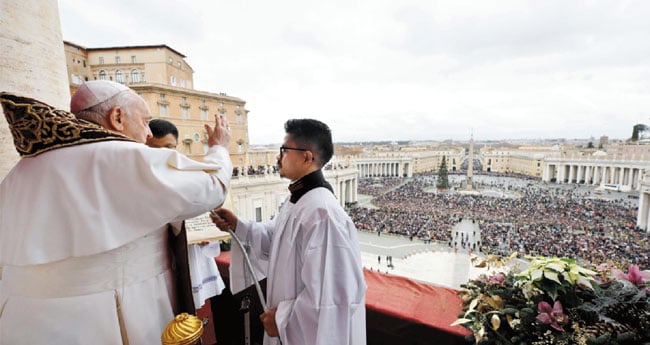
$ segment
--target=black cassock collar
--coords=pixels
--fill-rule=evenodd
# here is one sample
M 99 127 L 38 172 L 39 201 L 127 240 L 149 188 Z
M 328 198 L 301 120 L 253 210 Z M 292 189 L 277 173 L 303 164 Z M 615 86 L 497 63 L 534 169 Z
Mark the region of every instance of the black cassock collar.
M 289 185 L 289 189 L 291 193 L 290 202 L 294 204 L 305 194 L 309 191 L 313 189 L 318 187 L 322 187 L 327 188 L 330 192 L 334 193 L 333 189 L 329 182 L 326 181 L 322 172 L 323 171 L 319 169 L 309 174 L 304 176 L 298 180 L 294 182 Z

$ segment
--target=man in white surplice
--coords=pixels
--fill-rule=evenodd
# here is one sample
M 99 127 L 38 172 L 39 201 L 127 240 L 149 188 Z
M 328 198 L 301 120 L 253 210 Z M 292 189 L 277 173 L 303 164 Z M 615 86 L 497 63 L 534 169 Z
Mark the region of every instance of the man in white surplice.
M 236 231 L 236 235 L 250 245 L 252 258 L 263 263 L 254 266 L 263 270 L 266 265 L 268 310 L 260 316 L 265 330 L 264 345 L 280 344 L 289 345 L 316 344 L 366 345 L 365 302 L 366 285 L 363 274 L 356 228 L 336 199 L 329 183 L 325 180 L 321 169 L 333 155 L 331 133 L 327 125 L 317 120 L 305 119 L 288 120 L 285 126 L 286 135 L 278 157 L 278 167 L 281 176 L 292 180 L 289 188 L 291 195 L 282 205 L 277 216 L 271 222 L 263 224 L 239 219 L 230 211 L 221 208 L 211 217 L 217 226 L 223 230 L 229 228 Z M 233 250 L 231 268 L 242 267 Z M 236 280 L 238 275 L 233 272 L 230 277 Z
M 37 101 L 10 95 L 0 95 L 17 150 L 23 157 L 4 179 L 0 187 L 0 264 L 4 264 L 2 289 L 0 293 L 0 344 L 117 344 L 142 345 L 159 344 L 162 330 L 174 317 L 172 278 L 168 261 L 167 224 L 200 215 L 223 203 L 232 172 L 232 165 L 226 148 L 231 137 L 226 118 L 216 118 L 214 127 L 206 125 L 209 149 L 202 162 L 196 162 L 175 151 L 147 147 L 144 143 L 151 134 L 148 124 L 151 114 L 146 102 L 134 91 L 120 84 L 107 81 L 93 81 L 82 85 L 72 97 L 71 108 L 78 116 L 93 123 L 78 120 L 69 113 L 54 109 Z

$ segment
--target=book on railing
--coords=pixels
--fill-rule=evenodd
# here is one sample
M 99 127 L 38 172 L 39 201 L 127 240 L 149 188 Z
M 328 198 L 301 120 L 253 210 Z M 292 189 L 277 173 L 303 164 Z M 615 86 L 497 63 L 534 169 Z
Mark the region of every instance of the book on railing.
M 209 241 L 229 241 L 231 237 L 229 233 L 219 230 L 209 217 L 209 213 L 205 213 L 194 218 L 188 219 L 185 222 L 185 226 L 187 233 L 187 240 L 188 244 L 194 244 Z

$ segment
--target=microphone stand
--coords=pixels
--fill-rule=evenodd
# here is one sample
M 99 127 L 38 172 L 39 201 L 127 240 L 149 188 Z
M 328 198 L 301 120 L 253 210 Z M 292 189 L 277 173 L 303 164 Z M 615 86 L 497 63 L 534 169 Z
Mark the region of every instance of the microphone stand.
M 254 281 L 257 293 L 263 308 L 266 312 L 268 309 L 268 307 L 260 285 L 257 278 L 253 267 L 249 257 L 243 245 L 239 239 L 231 229 L 228 229 L 228 231 L 239 247 L 243 254 L 244 259 L 247 267 Z
M 254 281 L 257 293 L 261 303 L 264 311 L 268 311 L 268 307 L 260 285 L 249 257 L 243 245 L 240 240 L 236 235 L 233 230 L 229 229 L 228 228 L 228 232 L 232 237 L 243 254 L 244 259 L 247 267 Z M 214 215 L 217 214 L 213 211 L 210 212 Z M 278 336 L 281 345 L 282 343 L 280 337 Z

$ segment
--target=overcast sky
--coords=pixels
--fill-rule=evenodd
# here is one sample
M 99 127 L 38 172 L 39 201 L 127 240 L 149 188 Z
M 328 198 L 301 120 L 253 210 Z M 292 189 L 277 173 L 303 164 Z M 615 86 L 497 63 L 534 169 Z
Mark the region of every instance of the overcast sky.
M 88 47 L 165 44 L 184 54 L 194 70 L 195 89 L 235 96 L 245 100 L 249 115 L 249 131 L 251 144 L 281 143 L 284 123 L 288 118 L 307 117 L 320 119 L 330 125 L 335 141 L 402 140 L 467 140 L 473 131 L 475 139 L 564 138 L 597 138 L 603 135 L 622 139 L 629 138 L 636 123 L 650 124 L 650 1 L 505 1 L 367 0 L 274 1 L 216 0 L 192 1 L 142 0 L 59 0 L 63 39 Z

